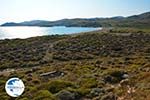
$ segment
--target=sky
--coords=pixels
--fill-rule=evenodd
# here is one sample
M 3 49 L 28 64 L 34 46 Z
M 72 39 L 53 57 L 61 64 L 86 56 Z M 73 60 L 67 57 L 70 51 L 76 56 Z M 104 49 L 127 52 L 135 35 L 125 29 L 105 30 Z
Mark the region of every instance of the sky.
M 4 23 L 5 22 L 19 22 L 33 20 L 47 20 L 51 21 L 56 20 L 67 18 L 84 18 L 103 17 L 123 16 L 127 17 L 126 16 L 134 15 L 150 11 L 150 0 L 0 0 L 0 24 Z

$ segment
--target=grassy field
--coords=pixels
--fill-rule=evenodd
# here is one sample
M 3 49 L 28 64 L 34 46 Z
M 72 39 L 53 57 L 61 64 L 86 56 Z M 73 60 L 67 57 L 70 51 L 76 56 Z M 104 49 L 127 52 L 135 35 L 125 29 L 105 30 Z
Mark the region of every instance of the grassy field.
M 149 100 L 150 96 L 150 34 L 150 30 L 146 29 L 142 29 L 118 28 L 111 29 L 104 29 L 101 31 L 83 33 L 75 35 L 57 35 L 49 36 L 37 37 L 26 39 L 0 40 L 0 99 L 7 100 L 73 100 Z M 24 94 L 17 98 L 12 98 L 7 95 L 4 87 L 6 81 L 11 77 L 18 77 L 23 80 L 25 85 L 25 89 Z

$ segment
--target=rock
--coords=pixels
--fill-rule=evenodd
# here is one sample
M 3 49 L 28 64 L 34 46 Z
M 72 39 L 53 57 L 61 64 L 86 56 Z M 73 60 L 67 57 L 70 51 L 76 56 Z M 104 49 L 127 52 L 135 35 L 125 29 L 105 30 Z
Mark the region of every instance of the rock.
M 117 83 L 124 79 L 127 79 L 129 76 L 126 72 L 122 71 L 114 71 L 110 73 L 104 77 L 104 81 L 107 83 Z
M 128 74 L 123 74 L 122 78 L 126 79 L 130 77 L 129 76 Z
M 64 76 L 65 73 L 60 71 L 51 71 L 53 72 L 49 72 L 41 74 L 40 75 L 41 77 L 48 78 L 53 78 L 61 76 Z
M 112 84 L 110 87 L 106 87 L 105 90 L 107 92 L 113 92 L 115 88 Z
M 101 64 L 103 62 L 99 60 L 98 60 L 94 63 L 97 64 Z
M 94 97 L 104 93 L 106 91 L 102 88 L 93 88 L 90 93 L 91 96 Z
M 120 85 L 123 86 L 125 86 L 129 84 L 129 79 L 123 79 L 125 80 L 120 81 Z
M 29 77 L 31 77 L 34 76 L 30 73 L 26 75 Z
M 113 78 L 112 77 L 108 75 L 109 76 L 105 76 L 104 79 L 104 80 L 107 84 L 108 81 L 108 83 L 112 83 Z
M 107 95 L 102 96 L 101 100 L 117 100 L 117 96 L 111 92 L 112 93 L 105 94 Z
M 25 72 L 25 74 L 29 74 L 32 73 L 32 70 L 29 70 Z

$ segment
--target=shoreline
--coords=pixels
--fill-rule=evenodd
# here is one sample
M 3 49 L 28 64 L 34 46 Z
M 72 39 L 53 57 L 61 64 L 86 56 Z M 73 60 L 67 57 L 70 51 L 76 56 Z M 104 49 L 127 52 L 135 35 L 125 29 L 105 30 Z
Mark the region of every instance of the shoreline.
M 70 35 L 83 33 L 88 32 L 90 32 L 102 30 L 102 28 L 101 27 L 95 28 L 89 27 L 70 27 L 61 26 L 57 26 L 53 27 L 41 27 L 43 28 L 64 28 L 62 27 L 69 28 L 81 28 L 85 29 L 83 28 L 87 29 L 86 28 L 90 30 L 89 31 L 87 30 L 88 31 L 83 30 L 83 32 L 75 32 L 69 33 L 71 32 L 66 33 L 68 32 L 64 33 L 66 32 L 58 33 L 49 33 L 48 35 L 48 31 L 46 35 L 45 33 L 40 31 L 42 29 L 38 30 L 41 32 L 41 35 L 33 36 L 25 37 L 21 37 L 20 38 L 18 37 L 19 38 L 15 37 L 17 38 L 13 37 L 9 36 L 11 37 L 6 37 L 0 38 L 0 40 L 5 40 L 18 39 L 26 39 L 36 37 L 46 36 L 57 35 Z M 23 27 L 25 26 L 21 27 L 23 26 L 19 27 L 20 28 L 28 28 L 26 29 L 30 28 L 29 29 L 36 28 L 40 28 L 40 27 L 36 27 L 32 26 L 34 27 L 30 26 L 32 27 L 28 26 L 30 27 L 27 26 Z M 36 32 L 36 30 L 34 30 L 33 33 L 34 35 Z M 10 28 L 12 28 L 14 27 L 10 27 Z M 25 30 L 23 29 L 22 29 L 23 31 Z M 5 27 L 8 28 L 9 28 L 9 27 Z M 17 27 L 16 27 L 15 28 L 19 28 Z M 91 31 L 90 29 L 91 28 Z M 30 33 L 30 30 L 29 31 Z

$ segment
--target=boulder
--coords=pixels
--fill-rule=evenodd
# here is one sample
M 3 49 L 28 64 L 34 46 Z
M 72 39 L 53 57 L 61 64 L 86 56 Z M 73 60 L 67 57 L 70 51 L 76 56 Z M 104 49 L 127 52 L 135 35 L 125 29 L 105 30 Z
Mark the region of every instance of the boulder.
M 60 71 L 51 71 L 53 72 L 49 72 L 40 74 L 41 77 L 48 78 L 56 78 L 54 77 L 64 76 L 65 73 Z

